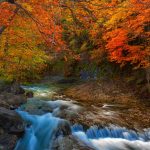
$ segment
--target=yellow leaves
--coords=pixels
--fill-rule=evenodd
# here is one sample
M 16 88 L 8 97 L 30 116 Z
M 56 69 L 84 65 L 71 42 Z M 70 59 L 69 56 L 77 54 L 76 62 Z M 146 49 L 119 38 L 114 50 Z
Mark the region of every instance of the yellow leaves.
M 86 51 L 87 49 L 87 44 L 88 46 L 87 42 L 84 42 L 81 46 L 80 50 L 82 51 Z
M 122 8 L 122 7 L 118 9 L 114 14 L 115 15 L 111 15 L 113 16 L 107 21 L 105 25 L 106 25 L 106 27 L 110 29 L 110 28 L 114 28 L 118 26 L 119 23 L 120 25 L 120 21 L 121 22 L 125 19 L 126 19 L 128 13 L 128 9 Z
M 47 60 L 48 59 L 45 53 L 41 51 L 38 48 L 37 51 L 34 47 L 34 49 L 28 49 L 26 46 L 25 48 L 20 46 L 21 47 L 17 46 L 17 49 L 12 47 L 10 47 L 4 60 L 6 60 L 2 63 L 5 65 L 5 76 L 9 76 L 7 77 L 12 78 L 17 75 L 18 76 L 14 78 L 19 78 L 25 75 L 28 71 L 28 70 L 33 71 L 37 74 L 43 69 L 45 60 Z
M 38 44 L 40 43 L 41 44 L 42 43 L 41 38 L 39 40 L 39 35 L 35 32 L 34 34 L 34 30 L 29 30 L 32 25 L 32 23 L 31 22 L 29 26 L 29 22 L 25 23 L 23 20 L 23 26 L 16 26 L 20 20 L 20 18 L 18 17 L 12 25 L 10 29 L 9 27 L 0 37 L 0 66 L 2 66 L 0 69 L 1 72 L 3 69 L 3 73 L 6 75 L 4 76 L 10 78 L 19 78 L 25 75 L 28 70 L 34 70 L 35 74 L 39 73 L 43 68 L 44 66 L 45 60 L 47 60 L 47 57 L 44 51 L 41 50 L 43 49 L 38 48 Z M 8 43 L 7 48 L 5 51 L 5 47 L 7 41 Z M 6 67 L 3 68 L 3 65 L 4 66 Z M 23 77 L 24 79 L 27 77 Z
M 22 4 L 22 5 L 27 11 L 32 12 L 33 8 L 32 8 L 31 4 L 25 3 Z
M 0 39 L 0 56 L 3 60 L 0 65 L 6 67 L 5 71 L 8 76 L 15 76 L 16 72 L 19 71 L 21 77 L 26 75 L 27 71 L 40 72 L 45 66 L 45 60 L 51 59 L 49 55 L 50 51 L 54 51 L 58 53 L 62 50 L 71 48 L 72 52 L 68 57 L 65 53 L 64 60 L 69 62 L 68 58 L 73 59 L 80 60 L 80 53 L 86 51 L 91 54 L 92 59 L 100 61 L 104 55 L 106 47 L 110 61 L 115 61 L 124 65 L 127 62 L 135 63 L 138 61 L 144 65 L 148 64 L 147 60 L 147 56 L 150 52 L 141 44 L 134 46 L 127 43 L 132 39 L 140 35 L 144 39 L 148 40 L 149 33 L 144 31 L 144 26 L 149 20 L 150 9 L 145 7 L 143 4 L 136 3 L 136 0 L 112 0 L 111 2 L 108 0 L 76 1 L 68 1 L 48 0 L 21 0 L 20 3 L 25 10 L 21 9 L 12 21 L 8 22 L 9 18 L 12 14 L 12 10 L 14 10 L 14 6 L 12 6 L 7 3 L 0 4 L 0 15 L 0 26 L 5 25 L 10 25 L 7 31 L 8 38 L 4 32 Z M 68 48 L 67 47 L 62 39 L 62 32 L 64 31 L 64 37 L 68 44 Z M 62 21 L 64 26 L 64 30 L 62 27 Z M 62 3 L 65 7 L 61 7 Z M 86 30 L 86 34 L 82 32 Z
M 4 50 L 6 42 L 6 32 L 2 35 L 4 36 L 0 36 L 0 51 L 2 54 L 3 49 Z
M 0 37 L 0 66 L 5 66 L 3 68 L 5 75 L 11 78 L 24 78 L 30 75 L 28 71 L 36 74 L 40 73 L 45 66 L 45 62 L 49 59 L 50 61 L 51 57 L 49 56 L 48 49 L 58 51 L 65 49 L 65 45 L 62 39 L 61 15 L 62 10 L 59 6 L 59 0 L 44 0 L 40 1 L 36 0 L 25 1 L 23 0 L 18 2 L 21 6 L 17 14 L 10 22 L 10 18 L 13 14 L 14 8 L 15 10 L 15 5 L 11 5 L 8 3 L 0 3 L 0 26 L 9 26 L 8 31 L 7 29 L 7 34 L 3 33 Z M 46 44 L 49 46 L 47 48 Z M 6 38 L 6 34 L 8 37 Z M 1 67 L 0 71 L 2 71 Z
M 103 18 L 98 18 L 97 23 L 100 24 L 104 23 L 105 21 L 105 19 Z

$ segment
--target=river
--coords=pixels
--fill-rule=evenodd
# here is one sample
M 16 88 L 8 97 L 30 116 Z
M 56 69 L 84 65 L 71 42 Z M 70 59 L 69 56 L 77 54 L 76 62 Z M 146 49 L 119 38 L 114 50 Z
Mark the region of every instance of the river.
M 79 104 L 72 100 L 65 100 L 60 98 L 54 101 L 51 100 L 52 95 L 57 92 L 57 88 L 54 86 L 49 86 L 41 84 L 36 85 L 28 86 L 23 86 L 24 90 L 29 90 L 34 92 L 34 98 L 28 99 L 28 102 L 16 110 L 26 123 L 26 127 L 24 135 L 18 142 L 14 150 L 73 150 L 73 148 L 67 148 L 69 147 L 65 142 L 64 144 L 62 139 L 66 137 L 66 135 L 74 138 L 81 147 L 82 150 L 90 149 L 93 150 L 150 150 L 150 129 L 144 129 L 140 132 L 135 130 L 127 129 L 126 127 L 122 127 L 114 124 L 109 124 L 105 127 L 101 127 L 93 124 L 93 126 L 89 127 L 85 127 L 81 124 L 74 124 L 70 122 L 70 119 L 64 118 L 66 119 L 60 117 L 64 112 L 68 115 L 72 117 L 79 111 L 82 111 L 82 107 Z M 77 146 L 76 150 L 80 150 L 80 147 L 80 146 Z M 59 144 L 59 148 L 56 144 L 56 140 Z M 58 142 L 60 139 L 60 143 Z

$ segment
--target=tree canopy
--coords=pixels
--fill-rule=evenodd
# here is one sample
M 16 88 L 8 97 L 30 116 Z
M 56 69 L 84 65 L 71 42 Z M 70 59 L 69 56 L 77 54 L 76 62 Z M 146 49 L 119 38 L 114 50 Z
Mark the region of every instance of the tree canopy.
M 87 53 L 91 62 L 95 62 L 99 64 L 105 59 L 111 62 L 114 62 L 118 64 L 122 67 L 129 63 L 134 69 L 143 68 L 150 68 L 150 3 L 146 0 L 88 0 L 73 1 L 65 0 L 13 0 L 1 0 L 0 3 L 0 75 L 10 79 L 24 80 L 31 76 L 34 78 L 41 74 L 47 63 L 53 61 L 54 56 L 59 53 L 62 57 L 64 62 L 74 60 L 78 62 L 82 60 L 83 53 Z

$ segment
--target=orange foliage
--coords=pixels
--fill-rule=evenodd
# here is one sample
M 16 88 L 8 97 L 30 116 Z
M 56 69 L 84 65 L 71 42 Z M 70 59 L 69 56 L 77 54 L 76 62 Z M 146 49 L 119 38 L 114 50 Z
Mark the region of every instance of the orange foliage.
M 120 11 L 125 11 L 126 13 L 122 18 L 120 21 L 119 19 L 116 25 L 116 22 L 111 22 L 112 25 L 115 25 L 110 28 L 110 26 L 107 27 L 108 31 L 106 29 L 106 35 L 103 37 L 105 38 L 107 42 L 106 49 L 108 50 L 108 54 L 111 61 L 117 61 L 115 62 L 122 64 L 120 65 L 124 65 L 128 62 L 132 63 L 136 68 L 143 67 L 149 67 L 150 65 L 150 36 L 150 29 L 146 30 L 145 27 L 150 28 L 150 7 L 146 7 L 148 6 L 144 3 L 145 2 L 141 3 L 137 0 L 132 0 L 129 2 L 124 2 L 126 7 L 120 8 Z M 116 17 L 116 14 L 113 14 L 110 20 L 113 20 L 113 17 Z
M 114 61 L 122 66 L 130 63 L 134 68 L 145 67 L 150 67 L 150 3 L 146 0 L 114 0 L 110 1 L 106 0 L 78 1 L 71 1 L 67 0 L 63 1 L 55 0 L 17 0 L 16 3 L 12 4 L 5 2 L 0 3 L 0 31 L 2 27 L 5 29 L 0 36 L 1 40 L 0 49 L 0 58 L 2 63 L 0 63 L 1 68 L 5 69 L 7 65 L 17 69 L 18 65 L 16 62 L 20 58 L 27 62 L 34 61 L 37 63 L 41 62 L 45 68 L 44 62 L 45 56 L 48 56 L 52 52 L 57 53 L 62 51 L 63 58 L 66 61 L 73 59 L 80 61 L 80 54 L 84 52 L 88 53 L 91 57 L 91 60 L 99 62 L 106 53 L 109 61 Z M 29 63 L 22 63 L 22 67 L 23 65 L 25 70 L 29 67 Z M 34 55 L 39 54 L 39 59 Z M 44 50 L 41 51 L 41 45 Z M 19 11 L 15 11 L 17 7 Z M 33 66 L 37 66 L 33 62 Z M 10 65 L 14 63 L 16 65 Z

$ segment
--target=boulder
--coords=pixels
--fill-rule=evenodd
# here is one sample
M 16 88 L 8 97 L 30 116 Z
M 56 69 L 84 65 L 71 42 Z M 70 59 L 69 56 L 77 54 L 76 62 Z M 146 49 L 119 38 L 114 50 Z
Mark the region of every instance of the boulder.
M 53 116 L 69 120 L 76 119 L 78 117 L 78 113 L 82 110 L 81 107 L 75 104 L 71 104 L 65 105 L 62 104 L 61 106 L 53 111 Z
M 5 101 L 1 99 L 1 94 L 0 97 L 0 107 L 3 107 L 9 109 L 10 107 L 10 105 Z
M 8 108 L 8 104 L 10 108 L 10 106 L 16 106 L 17 107 L 27 102 L 27 100 L 26 96 L 22 95 L 15 95 L 12 93 L 4 92 L 0 94 L 0 106 L 7 108 Z
M 66 136 L 71 134 L 71 130 L 69 122 L 65 120 L 62 120 L 59 124 L 57 128 L 56 135 L 64 134 L 62 135 Z
M 48 112 L 52 112 L 54 110 L 44 101 L 32 99 L 29 99 L 26 104 L 22 106 L 23 110 L 30 113 L 30 114 L 37 115 L 41 115 Z
M 56 133 L 54 138 L 53 139 L 52 144 L 51 142 L 52 147 L 50 147 L 50 150 L 92 150 L 92 149 L 88 147 L 83 143 L 81 143 L 74 138 L 71 133 L 71 127 L 69 122 L 65 120 L 62 120 L 58 125 Z
M 13 150 L 14 149 L 17 142 L 18 138 L 16 135 L 8 134 L 5 133 L 5 134 L 0 135 L 0 150 Z
M 22 104 L 26 103 L 27 101 L 27 99 L 24 93 L 25 93 L 24 89 L 21 87 L 19 83 L 13 82 L 15 83 L 7 84 L 5 83 L 4 85 L 4 83 L 0 85 L 0 107 L 9 108 L 7 109 L 11 108 L 11 109 L 13 108 L 14 109 Z
M 24 132 L 24 128 L 25 128 L 24 124 L 21 118 L 14 110 L 10 110 L 2 107 L 0 107 L 0 128 L 1 126 L 4 130 L 5 131 L 11 134 L 14 134 L 19 136 Z
M 69 121 L 65 120 L 62 119 L 59 123 L 56 131 L 55 136 L 51 142 L 53 142 L 49 145 L 51 145 L 50 150 L 92 150 L 92 149 L 88 147 L 83 143 L 79 142 L 81 141 L 74 140 L 76 139 L 72 136 L 71 131 L 71 127 Z
M 0 107 L 0 150 L 12 150 L 14 149 L 17 142 L 19 138 L 24 132 L 25 127 L 24 123 L 21 118 L 14 110 L 10 110 L 2 107 Z
M 12 93 L 16 95 L 23 94 L 25 93 L 25 91 L 20 85 L 20 83 L 16 82 L 12 82 L 11 86 L 10 87 L 10 93 Z
M 94 149 L 90 148 L 84 144 L 83 143 L 79 143 L 77 140 L 76 141 L 72 135 L 68 135 L 70 136 L 65 136 L 56 138 L 53 142 L 51 150 L 92 150 Z

